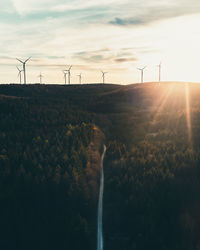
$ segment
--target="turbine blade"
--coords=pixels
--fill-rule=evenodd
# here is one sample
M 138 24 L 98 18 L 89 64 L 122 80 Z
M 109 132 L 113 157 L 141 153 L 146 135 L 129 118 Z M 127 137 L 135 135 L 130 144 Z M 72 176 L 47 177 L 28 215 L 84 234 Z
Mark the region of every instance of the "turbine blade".
M 72 66 L 73 65 L 69 66 L 67 70 L 65 70 L 69 72 L 71 70 Z
M 15 59 L 17 60 L 23 64 L 24 62 L 21 60 L 17 58 Z
M 25 59 L 25 63 L 30 60 L 31 57 L 29 57 L 26 61 Z

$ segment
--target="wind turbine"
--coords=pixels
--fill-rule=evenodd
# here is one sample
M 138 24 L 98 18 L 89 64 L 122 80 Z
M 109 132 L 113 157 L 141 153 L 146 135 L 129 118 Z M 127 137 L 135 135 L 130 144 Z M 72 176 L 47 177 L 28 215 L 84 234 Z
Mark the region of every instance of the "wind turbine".
M 80 75 L 76 75 L 79 77 L 79 84 L 83 83 L 82 82 L 82 73 L 78 74 Z
M 68 84 L 72 83 L 71 82 L 71 71 L 72 65 L 71 65 L 68 70 L 64 70 L 68 73 Z
M 63 71 L 65 83 L 66 86 L 66 75 L 69 74 L 65 71 Z
M 39 76 L 38 76 L 40 79 L 40 84 L 42 84 L 42 80 L 43 76 L 41 73 L 41 71 Z
M 144 69 L 148 66 L 146 66 L 142 68 L 136 68 L 141 71 L 141 83 L 143 83 Z
M 109 73 L 107 72 L 100 71 L 102 72 L 103 85 L 105 82 L 105 74 Z
M 18 77 L 20 77 L 20 85 L 22 83 L 21 72 L 23 72 L 23 70 L 20 70 L 17 66 L 16 69 L 17 67 L 19 74 L 18 72 Z
M 26 84 L 26 64 L 28 60 L 30 60 L 31 57 L 30 57 L 24 61 L 21 60 L 16 58 L 16 60 L 17 60 L 23 64 L 24 80 L 24 84 Z
M 159 67 L 159 84 L 161 81 L 161 73 L 162 63 L 161 61 L 159 65 L 156 66 Z

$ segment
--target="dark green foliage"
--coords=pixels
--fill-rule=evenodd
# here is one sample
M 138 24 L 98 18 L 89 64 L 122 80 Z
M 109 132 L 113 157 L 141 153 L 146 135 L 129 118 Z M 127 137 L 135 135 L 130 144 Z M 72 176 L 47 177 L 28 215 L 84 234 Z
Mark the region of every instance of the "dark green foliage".
M 0 207 L 0 249 L 35 249 L 93 249 L 95 244 L 95 233 L 94 228 L 96 224 L 96 202 L 90 195 L 88 188 L 86 167 L 88 159 L 87 148 L 92 138 L 93 134 L 92 116 L 87 113 L 70 106 L 67 101 L 54 98 L 50 99 L 2 98 L 0 102 Z
M 122 86 L 111 85 L 59 86 L 30 86 L 0 85 L 0 156 L 0 244 L 0 248 L 16 250 L 34 249 L 83 249 L 92 250 L 96 248 L 96 222 L 97 202 L 89 187 L 86 165 L 88 160 L 87 148 L 93 135 L 92 128 L 94 123 L 99 126 L 106 136 L 107 151 L 104 165 L 105 173 L 104 228 L 105 250 L 200 250 L 200 216 L 200 86 L 193 84 L 165 83 L 159 85 L 151 83 L 150 84 Z
M 138 110 L 130 109 L 129 105 L 124 105 L 120 113 L 115 118 L 111 135 L 108 144 L 105 165 L 106 184 L 105 189 L 104 212 L 105 250 L 113 249 L 142 250 L 150 249 L 155 250 L 198 250 L 200 246 L 199 234 L 200 230 L 200 218 L 199 214 L 200 204 L 200 150 L 199 146 L 200 126 L 200 105 L 199 101 L 200 89 L 197 85 L 186 85 L 181 84 L 175 85 L 171 84 L 153 88 L 146 85 L 147 91 L 141 88 L 137 90 L 139 95 L 144 95 L 140 102 L 141 106 Z M 157 99 L 162 96 L 161 101 Z

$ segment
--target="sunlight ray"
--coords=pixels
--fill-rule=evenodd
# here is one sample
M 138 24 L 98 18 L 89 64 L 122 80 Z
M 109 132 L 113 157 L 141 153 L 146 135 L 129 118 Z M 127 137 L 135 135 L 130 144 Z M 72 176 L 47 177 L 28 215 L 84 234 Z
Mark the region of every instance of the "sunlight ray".
M 147 134 L 147 136 L 149 132 L 150 134 L 152 130 L 154 126 L 154 125 L 156 122 L 161 112 L 165 107 L 168 99 L 174 88 L 174 85 L 170 85 L 166 91 L 165 89 L 165 92 L 162 98 L 158 104 L 157 103 L 157 107 L 152 120 L 151 127 L 150 125 L 149 130 Z
M 188 137 L 188 141 L 191 146 L 192 144 L 192 138 L 191 123 L 191 114 L 190 99 L 190 95 L 189 88 L 188 84 L 185 84 L 185 101 L 186 115 L 187 129 Z

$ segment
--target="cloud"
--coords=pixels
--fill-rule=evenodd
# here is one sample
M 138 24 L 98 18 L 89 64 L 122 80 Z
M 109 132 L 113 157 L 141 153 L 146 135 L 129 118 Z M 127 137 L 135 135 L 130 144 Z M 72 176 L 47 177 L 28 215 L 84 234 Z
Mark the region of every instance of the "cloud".
M 103 64 L 108 63 L 112 64 L 115 63 L 119 64 L 117 63 L 133 62 L 138 60 L 137 58 L 132 55 L 134 54 L 130 52 L 126 52 L 119 50 L 116 51 L 108 49 L 100 49 L 102 50 L 90 51 L 85 51 L 79 52 L 74 54 L 74 58 L 80 59 L 88 63 Z
M 13 12 L 14 9 L 13 6 L 12 2 L 8 0 L 1 0 L 1 6 L 0 11 L 2 12 L 9 13 Z
M 65 59 L 65 56 L 46 56 L 50 59 Z
M 0 60 L 3 59 L 9 60 L 13 60 L 13 57 L 11 57 L 4 55 L 0 55 Z
M 48 9 L 54 6 L 55 6 L 56 2 L 55 0 L 25 0 L 27 1 L 21 0 L 11 0 L 12 3 L 15 9 L 18 13 L 22 15 L 25 14 L 32 13 L 38 11 L 44 10 L 46 5 L 46 9 Z M 60 0 L 61 3 L 65 1 L 61 0 Z
M 13 20 L 14 18 L 18 21 L 33 21 L 44 20 L 49 18 L 54 19 L 58 19 L 63 18 L 72 26 L 76 24 L 82 25 L 85 24 L 109 24 L 123 27 L 128 26 L 137 26 L 146 25 L 156 21 L 159 21 L 184 15 L 188 15 L 198 13 L 200 12 L 200 1 L 198 4 L 197 0 L 168 0 L 164 1 L 156 0 L 114 0 L 102 0 L 100 4 L 99 1 L 95 0 L 55 0 L 11 0 L 7 2 L 12 2 L 12 5 L 16 12 L 13 16 L 0 13 L 0 19 Z M 7 10 L 9 5 L 7 5 L 5 0 L 0 0 L 5 2 Z M 16 15 L 20 15 L 20 18 Z
M 178 2 L 173 2 L 169 1 L 164 4 L 160 4 L 156 5 L 156 0 L 153 5 L 153 3 L 147 8 L 141 8 L 143 7 L 138 5 L 132 15 L 130 15 L 128 11 L 128 13 L 129 17 L 123 17 L 125 16 L 121 17 L 116 16 L 116 17 L 108 22 L 108 24 L 110 24 L 120 26 L 135 26 L 146 25 L 150 24 L 154 22 L 166 20 L 167 19 L 174 18 L 187 15 L 191 15 L 200 13 L 200 4 L 199 2 L 198 4 L 196 0 L 191 1 L 181 0 Z
M 129 57 L 131 58 L 117 58 L 116 57 L 115 62 L 120 63 L 128 62 L 133 61 L 138 61 L 138 59 L 134 57 Z
M 116 17 L 114 20 L 109 22 L 110 24 L 122 26 L 136 25 L 140 25 L 146 23 L 143 21 L 145 20 L 141 18 L 141 19 L 130 18 L 128 19 L 124 19 Z
M 112 52 L 108 49 L 99 49 L 101 50 L 89 51 L 82 51 L 74 54 L 73 57 L 79 59 L 81 59 L 83 61 L 93 63 L 100 63 L 104 62 L 109 61 L 113 58 Z
M 110 6 L 108 5 L 112 6 L 112 4 L 120 4 L 122 0 L 102 0 L 100 4 L 99 1 L 95 0 L 83 0 L 85 1 L 79 0 L 58 0 L 60 1 L 54 0 L 25 0 L 27 1 L 21 0 L 10 0 L 12 3 L 17 12 L 22 15 L 28 15 L 35 12 L 47 12 L 52 13 L 50 12 L 57 13 L 68 12 L 78 10 L 84 10 L 82 11 L 92 8 L 96 8 L 96 12 L 99 8 L 104 8 Z M 93 14 L 95 13 L 90 13 Z

